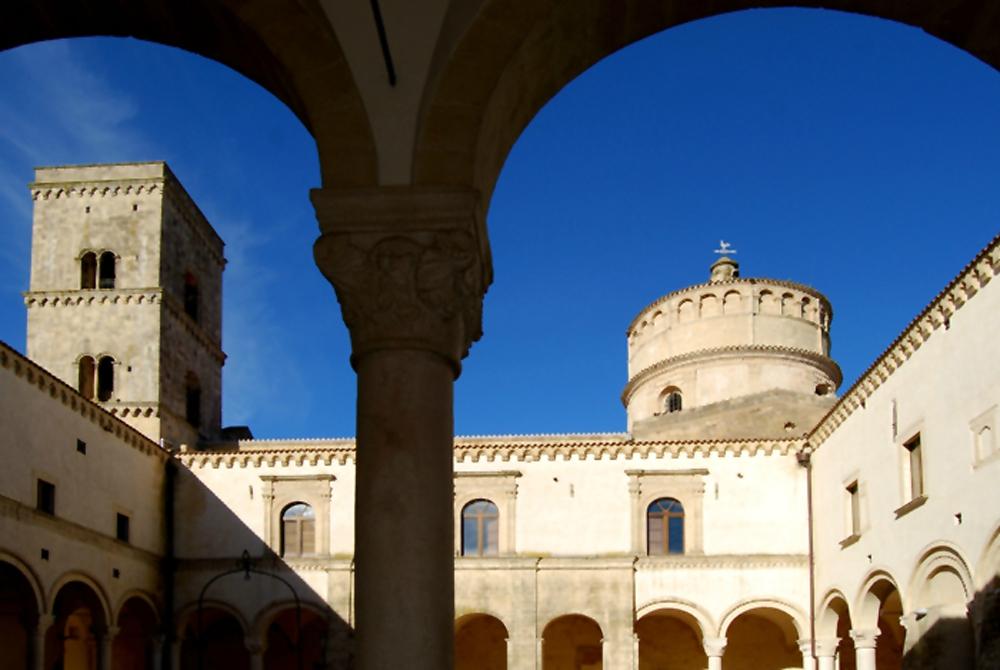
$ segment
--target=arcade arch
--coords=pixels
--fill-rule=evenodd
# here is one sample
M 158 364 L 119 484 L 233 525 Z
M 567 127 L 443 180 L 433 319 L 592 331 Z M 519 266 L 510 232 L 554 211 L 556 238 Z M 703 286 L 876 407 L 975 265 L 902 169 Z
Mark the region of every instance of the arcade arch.
M 806 636 L 801 633 L 801 614 L 789 605 L 776 601 L 755 601 L 742 604 L 734 609 L 723 619 L 722 630 L 726 643 L 722 666 L 726 670 L 779 670 L 802 667 L 803 656 L 798 644 L 799 640 Z
M 111 652 L 108 622 L 108 609 L 106 600 L 91 579 L 74 575 L 62 578 L 53 589 L 53 598 L 51 609 L 53 620 L 45 635 L 45 667 L 61 667 L 65 670 L 97 670 Z
M 500 619 L 492 615 L 483 613 L 474 613 L 459 617 L 455 623 L 455 670 L 507 670 L 507 641 L 509 634 L 507 628 Z
M 589 617 L 577 614 L 570 614 L 555 618 L 546 625 L 542 634 L 542 670 L 601 670 L 603 666 L 603 633 L 598 623 Z
M 0 645 L 6 662 L 15 670 L 27 670 L 39 650 L 34 647 L 34 637 L 39 621 L 40 593 L 33 576 L 23 563 L 0 553 Z
M 653 670 L 666 667 L 682 670 L 703 670 L 708 662 L 703 643 L 705 632 L 702 621 L 685 609 L 677 609 L 666 605 L 652 610 L 639 617 L 636 623 L 635 632 L 638 638 L 639 670 Z
M 852 633 L 858 665 L 873 664 L 881 670 L 899 670 L 902 666 L 903 655 L 906 632 L 900 622 L 903 615 L 903 607 L 901 595 L 894 579 L 886 573 L 876 570 L 864 583 L 854 609 L 854 626 Z

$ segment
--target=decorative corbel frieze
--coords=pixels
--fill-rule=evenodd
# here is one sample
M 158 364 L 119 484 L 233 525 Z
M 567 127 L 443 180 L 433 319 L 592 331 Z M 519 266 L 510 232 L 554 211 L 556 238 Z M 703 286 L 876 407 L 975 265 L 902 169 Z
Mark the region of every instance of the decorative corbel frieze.
M 312 198 L 323 233 L 313 247 L 316 263 L 335 289 L 352 341 L 352 364 L 365 354 L 384 349 L 416 349 L 434 352 L 446 358 L 455 367 L 456 377 L 472 343 L 482 335 L 482 299 L 493 276 L 478 192 L 464 188 L 390 187 L 359 190 L 314 189 Z

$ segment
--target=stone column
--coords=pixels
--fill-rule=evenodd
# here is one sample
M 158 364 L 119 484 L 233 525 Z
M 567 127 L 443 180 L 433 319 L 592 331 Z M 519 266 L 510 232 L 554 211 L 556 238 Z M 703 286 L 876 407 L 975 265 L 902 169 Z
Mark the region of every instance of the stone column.
M 151 636 L 150 640 L 152 656 L 152 670 L 162 670 L 162 658 L 163 646 L 166 642 L 166 636 L 160 632 Z
M 265 645 L 261 639 L 254 635 L 247 635 L 244 640 L 244 645 L 249 654 L 249 664 L 250 670 L 264 670 L 264 661 Z
M 120 630 L 117 626 L 108 626 L 99 637 L 98 641 L 99 649 L 99 664 L 100 670 L 111 670 L 112 666 L 113 644 L 114 639 Z
M 812 641 L 807 639 L 805 640 L 798 640 L 798 646 L 802 655 L 802 666 L 803 670 L 816 670 L 816 662 L 812 654 Z
M 507 656 L 507 667 L 511 670 L 536 670 L 536 661 L 537 643 L 536 638 L 523 636 L 513 635 L 506 640 Z
M 708 659 L 708 670 L 722 670 L 722 659 L 726 646 L 727 642 L 726 638 L 706 638 L 703 638 L 703 647 Z
M 55 621 L 55 617 L 50 614 L 42 614 L 38 616 L 36 626 L 30 639 L 31 651 L 31 661 L 33 670 L 43 670 L 45 666 L 45 641 L 46 635 L 49 629 Z
M 836 666 L 836 660 L 839 642 L 839 638 L 825 638 L 821 639 L 817 639 L 815 648 L 816 652 L 817 670 L 835 670 Z
M 877 630 L 851 630 L 850 634 L 855 646 L 856 654 L 856 666 L 857 670 L 876 670 L 876 640 L 880 632 Z
M 352 342 L 351 362 L 358 376 L 355 526 L 357 670 L 447 670 L 453 667 L 454 624 L 453 489 L 453 384 L 470 344 L 481 336 L 481 304 L 490 276 L 488 250 L 476 193 L 466 189 L 444 188 L 390 187 L 367 190 L 316 190 L 312 196 L 323 233 L 313 247 L 317 265 L 334 286 Z

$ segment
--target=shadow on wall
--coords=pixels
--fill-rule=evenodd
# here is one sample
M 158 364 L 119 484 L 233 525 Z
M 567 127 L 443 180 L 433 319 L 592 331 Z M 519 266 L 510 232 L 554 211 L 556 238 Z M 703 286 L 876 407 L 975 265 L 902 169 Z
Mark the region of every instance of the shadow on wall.
M 349 559 L 335 559 L 316 545 L 317 528 L 303 528 L 302 519 L 296 519 L 295 556 L 282 556 L 284 546 L 273 547 L 244 521 L 231 507 L 184 467 L 178 467 L 177 490 L 177 555 L 175 619 L 176 642 L 174 653 L 179 653 L 180 667 L 196 670 L 247 670 L 261 666 L 267 670 L 347 670 L 353 667 L 353 630 L 348 622 L 354 569 Z M 235 469 L 231 471 L 234 485 L 244 491 L 260 490 L 260 478 L 253 470 Z M 327 599 L 340 602 L 339 595 L 344 595 L 345 611 L 338 614 Z M 262 505 L 248 505 L 251 510 L 261 509 Z
M 922 618 L 915 622 L 919 635 L 912 647 L 904 653 L 902 665 L 904 670 L 959 670 L 965 668 L 980 670 L 995 670 L 1000 668 L 1000 577 L 994 577 L 984 588 L 977 592 L 968 607 L 968 617 L 958 612 L 937 612 L 934 607 L 920 612 Z

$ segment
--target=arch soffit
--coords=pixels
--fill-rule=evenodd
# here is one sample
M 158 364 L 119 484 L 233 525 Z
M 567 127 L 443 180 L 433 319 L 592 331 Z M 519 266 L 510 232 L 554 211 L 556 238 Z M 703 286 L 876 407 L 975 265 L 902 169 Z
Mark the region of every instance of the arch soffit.
M 495 620 L 504 628 L 505 632 L 509 635 L 510 629 L 500 615 L 493 611 L 488 609 L 479 609 L 479 610 L 465 613 L 455 618 L 455 626 L 456 632 L 467 623 L 479 618 L 487 618 Z
M 80 582 L 93 591 L 102 610 L 105 626 L 112 622 L 110 601 L 104 590 L 95 579 L 81 572 L 70 571 L 60 576 L 53 584 L 49 591 L 49 595 L 46 612 L 51 613 L 55 611 L 55 602 L 60 592 L 64 587 L 73 582 Z
M 252 630 L 244 614 L 234 606 L 224 601 L 205 599 L 202 604 L 202 610 L 217 609 L 233 617 L 238 623 L 245 634 Z M 178 609 L 176 620 L 176 634 L 179 640 L 185 637 L 185 630 L 189 624 L 194 625 L 197 608 L 197 601 L 192 601 Z
M 976 566 L 975 585 L 977 590 L 985 587 L 995 578 L 1000 577 L 1000 525 L 998 525 L 990 535 Z
M 769 609 L 776 610 L 788 616 L 793 626 L 798 639 L 802 639 L 808 636 L 807 632 L 806 618 L 802 611 L 790 603 L 780 599 L 753 599 L 743 601 L 731 608 L 722 618 L 718 637 L 727 637 L 728 629 L 739 616 L 761 609 Z
M 285 611 L 294 610 L 295 600 L 286 599 L 272 602 L 257 613 L 250 628 L 243 629 L 252 631 L 255 636 L 262 638 L 266 637 L 268 629 L 272 622 Z M 336 614 L 331 608 L 322 604 L 306 600 L 300 600 L 301 610 L 310 612 L 323 619 Z
M 602 637 L 604 636 L 605 627 L 601 625 L 598 617 L 583 613 L 582 611 L 575 611 L 555 615 L 550 617 L 542 628 L 542 634 L 544 638 L 545 633 L 551 625 L 563 619 L 572 618 L 579 618 L 584 619 L 593 624 L 597 627 Z
M 51 611 L 39 578 L 27 563 L 15 555 L 4 550 L 0 550 L 0 562 L 5 562 L 9 564 L 19 571 L 29 584 L 34 595 L 36 608 L 39 613 Z
M 137 589 L 131 589 L 123 594 L 119 599 L 116 607 L 114 620 L 117 624 L 123 609 L 130 600 L 135 599 L 142 601 L 150 608 L 158 625 L 161 621 L 160 606 L 151 595 L 144 591 Z
M 414 182 L 420 184 L 470 184 L 480 191 L 488 203 L 496 180 L 511 147 L 537 112 L 566 85 L 591 66 L 620 49 L 662 30 L 695 20 L 762 6 L 749 0 L 724 0 L 714 3 L 690 3 L 677 0 L 654 3 L 613 0 L 554 0 L 543 4 L 521 0 L 488 0 L 471 10 L 453 2 L 441 33 L 460 34 L 446 45 L 439 44 L 437 61 L 443 61 L 443 46 L 450 46 L 448 62 L 436 63 L 439 74 L 427 84 L 414 160 Z M 987 1 L 942 0 L 933 7 L 918 3 L 886 3 L 875 0 L 850 0 L 845 3 L 810 0 L 795 6 L 836 9 L 890 20 L 916 27 L 965 51 L 994 67 L 1000 64 L 1000 44 L 992 36 L 1000 34 L 1000 15 L 987 9 Z M 771 7 L 792 6 L 786 2 L 767 2 Z
M 343 186 L 373 185 L 376 181 L 376 158 L 373 138 L 364 105 L 336 35 L 318 3 L 221 0 L 187 3 L 139 2 L 122 11 L 119 3 L 103 1 L 68 5 L 57 0 L 36 0 L 0 9 L 0 50 L 52 39 L 93 36 L 130 37 L 183 49 L 226 65 L 266 89 L 292 111 L 316 141 L 324 184 Z
M 834 606 L 837 601 L 841 603 L 849 618 L 853 621 L 853 617 L 849 600 L 839 588 L 834 588 L 829 590 L 819 603 L 821 603 L 817 610 L 817 637 L 824 638 L 830 638 L 835 637 L 837 624 L 840 614 Z
M 917 599 L 922 598 L 923 590 L 932 576 L 942 570 L 950 572 L 958 578 L 965 593 L 966 600 L 973 599 L 975 588 L 969 565 L 958 546 L 948 542 L 939 542 L 930 545 L 922 551 L 911 576 L 908 591 L 909 595 L 908 610 L 918 606 Z
M 880 584 L 886 584 L 898 593 L 902 604 L 903 600 L 903 593 L 899 586 L 899 582 L 886 570 L 882 568 L 876 568 L 869 571 L 862 581 L 853 604 L 850 610 L 852 614 L 852 621 L 857 629 L 870 629 L 877 628 L 878 614 L 882 602 L 875 590 Z
M 718 629 L 717 625 L 710 614 L 691 601 L 680 599 L 673 598 L 655 600 L 647 603 L 637 609 L 635 617 L 637 621 L 648 615 L 664 612 L 676 611 L 681 612 L 693 618 L 699 627 L 701 637 L 713 637 Z

